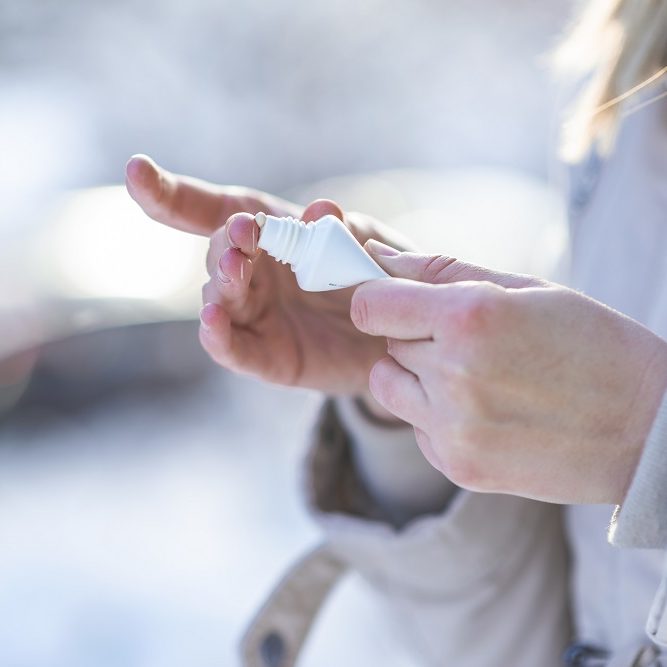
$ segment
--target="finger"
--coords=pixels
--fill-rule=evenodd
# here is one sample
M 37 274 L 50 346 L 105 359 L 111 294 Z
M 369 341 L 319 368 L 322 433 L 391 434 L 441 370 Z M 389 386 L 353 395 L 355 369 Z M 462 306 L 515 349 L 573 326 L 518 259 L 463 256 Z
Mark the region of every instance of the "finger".
M 343 222 L 344 220 L 344 214 L 339 205 L 332 201 L 327 199 L 319 199 L 309 204 L 304 211 L 302 215 L 302 220 L 305 222 L 310 222 L 315 221 L 327 215 L 333 215 Z
M 250 374 L 257 374 L 261 368 L 261 346 L 257 345 L 251 332 L 233 326 L 229 316 L 221 306 L 211 303 L 207 303 L 200 312 L 200 323 L 199 338 L 203 348 L 216 363 L 235 372 Z
M 234 212 L 229 205 L 234 203 L 220 193 L 220 189 L 213 185 L 197 179 L 173 174 L 160 167 L 147 156 L 140 155 L 131 157 L 126 166 L 126 186 L 130 195 L 150 217 L 166 225 L 188 232 L 208 236 Z
M 244 211 L 253 214 L 267 209 L 276 215 L 298 215 L 299 207 L 273 196 L 244 188 L 230 186 L 220 187 L 199 179 L 174 174 L 162 168 L 146 155 L 135 155 L 126 164 L 126 185 L 129 193 L 148 215 L 159 222 L 186 232 L 209 236 L 225 222 L 232 214 Z
M 250 289 L 249 289 L 253 268 L 252 262 L 237 249 L 231 248 L 224 251 L 220 258 L 215 273 L 204 287 L 202 293 L 204 302 L 211 302 L 222 306 L 235 324 L 245 324 L 252 320 L 256 314 L 250 306 L 249 299 Z
M 400 252 L 393 248 L 375 240 L 369 240 L 364 247 L 378 264 L 393 277 L 399 277 L 427 283 L 438 284 L 467 281 L 480 281 L 491 282 L 507 288 L 519 288 L 542 285 L 542 281 L 531 276 L 501 272 L 474 265 L 443 255 L 429 255 L 407 252 Z
M 229 248 L 223 252 L 218 263 L 216 273 L 214 277 L 217 285 L 219 289 L 223 290 L 227 298 L 240 296 L 245 297 L 247 295 L 253 267 L 252 262 L 239 250 L 235 248 Z
M 395 360 L 389 357 L 384 357 L 372 367 L 369 379 L 369 388 L 375 400 L 387 410 L 400 419 L 413 425 L 422 424 L 427 405 L 427 397 L 417 376 L 401 367 Z
M 257 257 L 257 240 L 259 233 L 259 229 L 252 215 L 244 213 L 232 215 L 224 226 L 219 228 L 211 235 L 206 260 L 206 266 L 209 276 L 214 277 L 219 269 L 218 264 L 223 253 L 230 248 L 235 248 L 247 257 L 253 259 Z
M 237 364 L 235 357 L 232 352 L 231 345 L 232 332 L 231 323 L 228 315 L 220 305 L 213 303 L 206 303 L 200 312 L 200 323 L 199 336 L 202 346 L 215 362 L 231 370 L 236 370 Z
M 214 277 L 218 269 L 218 263 L 223 253 L 231 247 L 227 232 L 226 225 L 217 229 L 211 236 L 209 240 L 209 246 L 206 258 L 206 266 L 207 272 L 210 277 Z
M 238 213 L 231 216 L 225 225 L 227 239 L 231 247 L 237 248 L 246 256 L 252 258 L 257 255 L 259 231 L 259 227 L 256 222 L 254 216 L 248 213 Z
M 407 370 L 417 375 L 422 374 L 433 366 L 434 355 L 437 354 L 435 347 L 435 343 L 431 340 L 408 341 L 389 338 L 387 341 L 387 354 L 397 362 L 401 366 Z
M 353 294 L 351 305 L 351 318 L 354 324 L 360 331 L 373 335 L 378 335 L 407 340 L 429 339 L 433 336 L 438 308 L 438 287 L 408 280 L 396 279 L 384 279 L 371 281 L 360 285 Z

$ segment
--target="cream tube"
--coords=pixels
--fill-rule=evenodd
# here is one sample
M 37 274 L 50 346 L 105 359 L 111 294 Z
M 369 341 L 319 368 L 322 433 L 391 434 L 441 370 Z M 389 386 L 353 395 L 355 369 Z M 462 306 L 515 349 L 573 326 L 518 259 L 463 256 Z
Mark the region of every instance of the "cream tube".
M 300 220 L 289 217 L 281 218 L 259 213 L 254 217 L 261 231 L 257 245 L 278 261 L 290 264 L 298 284 L 303 290 L 316 292 L 346 288 L 369 280 L 388 277 L 387 273 L 379 267 L 367 253 L 344 224 L 333 215 L 327 215 L 312 223 L 307 224 Z

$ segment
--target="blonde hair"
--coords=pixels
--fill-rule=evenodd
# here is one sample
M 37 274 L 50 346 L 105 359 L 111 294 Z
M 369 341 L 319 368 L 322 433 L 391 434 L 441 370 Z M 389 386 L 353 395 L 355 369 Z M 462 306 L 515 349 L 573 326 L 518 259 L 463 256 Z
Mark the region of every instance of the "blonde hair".
M 593 147 L 605 155 L 612 151 L 621 119 L 638 107 L 636 93 L 664 83 L 667 68 L 667 0 L 591 0 L 565 40 L 556 51 L 555 62 L 557 69 L 587 79 L 585 88 L 578 98 L 563 131 L 561 151 L 563 158 L 571 162 L 580 161 Z

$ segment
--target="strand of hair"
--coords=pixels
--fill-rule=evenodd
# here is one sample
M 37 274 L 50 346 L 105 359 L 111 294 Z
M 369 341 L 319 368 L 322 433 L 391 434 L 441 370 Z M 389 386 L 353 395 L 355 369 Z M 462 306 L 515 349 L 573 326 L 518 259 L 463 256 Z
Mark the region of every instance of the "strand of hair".
M 644 81 L 631 89 L 596 108 L 592 113 L 591 116 L 595 116 L 616 105 L 624 101 L 637 93 L 646 87 L 652 84 L 667 74 L 667 66 L 666 66 Z

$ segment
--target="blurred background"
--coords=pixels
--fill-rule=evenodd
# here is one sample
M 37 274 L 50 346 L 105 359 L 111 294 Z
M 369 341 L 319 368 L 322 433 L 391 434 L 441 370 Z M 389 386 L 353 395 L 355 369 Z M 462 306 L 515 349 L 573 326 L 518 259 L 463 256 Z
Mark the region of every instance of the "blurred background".
M 238 636 L 281 572 L 319 537 L 299 499 L 299 465 L 319 396 L 235 377 L 210 363 L 197 344 L 197 315 L 206 241 L 163 228 L 143 216 L 120 186 L 129 155 L 145 151 L 169 169 L 216 181 L 258 187 L 301 201 L 327 196 L 395 224 L 425 247 L 501 268 L 555 275 L 565 243 L 564 217 L 554 156 L 561 99 L 545 58 L 568 23 L 572 2 L 516 0 L 339 0 L 332 2 L 297 0 L 116 0 L 0 0 L 0 665 L 11 667 L 150 667 L 235 665 Z M 352 576 L 333 596 L 304 652 L 303 665 L 382 664 L 389 667 L 414 664 L 388 638 L 371 594 Z M 256 405 L 265 406 L 265 419 L 254 419 Z

